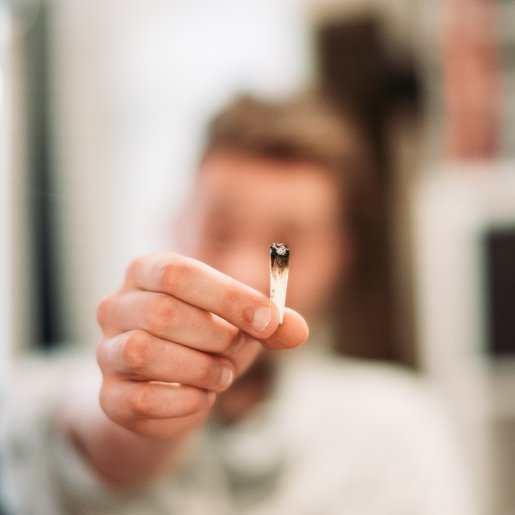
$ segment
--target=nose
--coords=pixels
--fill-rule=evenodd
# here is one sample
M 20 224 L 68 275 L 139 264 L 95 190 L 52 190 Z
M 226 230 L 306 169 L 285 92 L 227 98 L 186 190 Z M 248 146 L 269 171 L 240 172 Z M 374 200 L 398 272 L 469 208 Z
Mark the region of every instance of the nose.
M 221 271 L 234 278 L 266 294 L 268 293 L 269 285 L 269 259 L 267 247 L 261 248 L 257 246 L 243 246 L 227 251 L 220 263 L 220 267 Z

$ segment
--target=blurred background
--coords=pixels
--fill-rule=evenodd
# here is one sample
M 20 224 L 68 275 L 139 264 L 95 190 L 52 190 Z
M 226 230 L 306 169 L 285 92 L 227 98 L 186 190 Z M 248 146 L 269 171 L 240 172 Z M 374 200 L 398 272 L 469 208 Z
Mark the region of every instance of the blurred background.
M 94 311 L 99 298 L 120 284 L 125 266 L 137 254 L 169 247 L 169 223 L 189 188 L 206 121 L 232 94 L 243 91 L 276 98 L 318 85 L 337 103 L 350 105 L 370 139 L 377 185 L 377 221 L 367 263 L 370 270 L 368 285 L 342 315 L 347 333 L 344 351 L 350 355 L 399 363 L 429 375 L 448 400 L 461 433 L 484 514 L 515 514 L 515 198 L 515 1 L 457 0 L 205 0 L 11 0 L 0 0 L 0 386 L 2 393 L 10 359 L 38 350 L 48 351 L 64 345 L 94 346 L 98 338 Z

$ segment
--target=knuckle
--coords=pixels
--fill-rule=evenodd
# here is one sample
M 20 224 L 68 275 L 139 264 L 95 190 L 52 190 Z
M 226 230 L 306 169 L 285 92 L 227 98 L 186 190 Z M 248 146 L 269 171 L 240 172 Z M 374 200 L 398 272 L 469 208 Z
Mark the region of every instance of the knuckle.
M 106 347 L 108 344 L 108 340 L 104 338 L 102 338 L 98 345 L 96 349 L 96 359 L 97 363 L 99 366 L 102 373 L 103 374 L 105 374 L 105 351 Z
M 215 372 L 217 369 L 215 358 L 211 358 L 207 356 L 204 356 L 203 359 L 199 360 L 196 365 L 194 369 L 194 373 L 195 375 L 194 380 L 197 385 L 208 387 L 213 386 L 216 380 L 216 374 Z
M 135 384 L 128 400 L 129 404 L 129 408 L 132 414 L 137 417 L 147 417 L 151 415 L 153 406 L 152 397 L 152 385 L 148 383 L 141 383 L 139 384 Z
M 127 268 L 126 274 L 125 276 L 126 280 L 127 280 L 134 276 L 138 274 L 142 267 L 143 267 L 146 256 L 140 255 L 142 256 L 138 256 L 131 260 Z
M 250 322 L 246 313 L 250 309 L 253 313 L 255 304 L 251 297 L 244 292 L 239 286 L 232 283 L 233 282 L 228 282 L 228 283 L 221 298 L 221 308 L 223 312 L 229 315 L 236 320 L 241 324 L 245 325 L 240 327 L 248 326 Z
M 112 311 L 113 305 L 115 301 L 115 294 L 110 294 L 103 297 L 98 304 L 96 312 L 96 316 L 98 323 L 102 328 L 108 325 L 109 318 Z
M 169 327 L 176 314 L 177 308 L 176 303 L 172 301 L 172 299 L 164 295 L 157 294 L 150 303 L 145 315 L 145 324 L 150 331 L 159 332 L 164 327 Z
M 170 261 L 169 261 L 161 267 L 159 278 L 159 286 L 164 291 L 173 291 L 176 285 L 183 283 L 185 281 L 189 281 L 190 273 L 190 269 L 187 258 L 186 258 L 175 253 Z
M 142 369 L 148 361 L 149 347 L 145 331 L 135 330 L 130 332 L 122 347 L 122 351 L 121 353 L 123 362 L 126 368 L 135 372 Z

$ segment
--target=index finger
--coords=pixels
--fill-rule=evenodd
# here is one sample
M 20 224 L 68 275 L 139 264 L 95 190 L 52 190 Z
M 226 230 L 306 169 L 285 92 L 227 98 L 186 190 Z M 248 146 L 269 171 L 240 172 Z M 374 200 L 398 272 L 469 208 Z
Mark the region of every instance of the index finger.
M 267 339 L 275 332 L 279 325 L 279 317 L 277 309 L 267 297 L 252 288 L 201 262 L 175 253 L 160 253 L 136 259 L 129 268 L 126 280 L 128 284 L 143 290 L 165 293 L 219 316 L 246 332 L 259 339 Z

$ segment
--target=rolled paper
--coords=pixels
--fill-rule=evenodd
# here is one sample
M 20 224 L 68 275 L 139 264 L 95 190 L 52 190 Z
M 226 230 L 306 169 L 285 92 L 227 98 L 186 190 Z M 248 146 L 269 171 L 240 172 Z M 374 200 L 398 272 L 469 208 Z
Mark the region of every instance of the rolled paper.
M 288 247 L 285 243 L 273 243 L 270 247 L 270 299 L 276 306 L 279 312 L 279 319 L 281 325 L 283 323 L 288 279 L 290 251 Z

